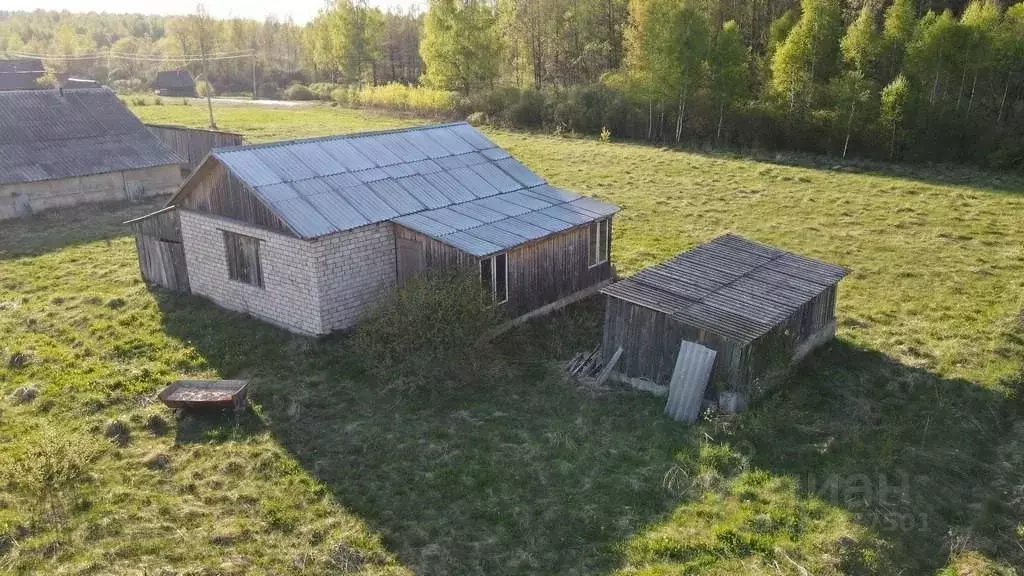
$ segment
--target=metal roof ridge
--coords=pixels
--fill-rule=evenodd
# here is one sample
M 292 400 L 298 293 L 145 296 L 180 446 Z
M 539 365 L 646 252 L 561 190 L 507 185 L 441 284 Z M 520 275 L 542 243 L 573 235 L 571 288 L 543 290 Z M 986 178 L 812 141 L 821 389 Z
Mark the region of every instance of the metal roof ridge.
M 406 127 L 323 136 L 294 139 L 226 147 L 219 147 L 211 149 L 213 153 L 223 153 L 247 150 L 268 148 L 314 142 L 352 139 L 400 133 L 419 131 L 465 125 L 471 126 L 466 120 L 446 123 L 417 125 Z

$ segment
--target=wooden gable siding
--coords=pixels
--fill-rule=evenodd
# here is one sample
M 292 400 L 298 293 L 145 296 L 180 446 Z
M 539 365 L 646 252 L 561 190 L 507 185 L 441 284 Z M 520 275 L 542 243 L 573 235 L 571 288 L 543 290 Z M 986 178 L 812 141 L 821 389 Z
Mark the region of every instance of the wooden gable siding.
M 245 184 L 235 177 L 212 156 L 201 166 L 186 185 L 186 189 L 176 197 L 175 203 L 183 208 L 200 212 L 213 214 L 292 235 L 290 228 L 267 207 Z
M 509 318 L 515 318 L 612 278 L 612 270 L 610 260 L 593 267 L 589 267 L 589 223 L 512 248 L 508 252 L 508 300 L 503 306 Z M 479 258 L 427 236 L 395 224 L 396 241 L 409 240 L 418 242 L 423 246 L 425 269 L 465 268 L 474 274 L 479 274 Z

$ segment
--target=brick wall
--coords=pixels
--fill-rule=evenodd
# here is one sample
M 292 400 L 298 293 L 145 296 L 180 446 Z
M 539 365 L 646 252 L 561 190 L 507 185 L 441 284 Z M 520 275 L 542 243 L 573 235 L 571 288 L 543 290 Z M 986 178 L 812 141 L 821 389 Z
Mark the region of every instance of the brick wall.
M 184 248 L 191 289 L 194 294 L 205 296 L 222 307 L 246 313 L 291 331 L 313 335 L 322 334 L 314 243 L 219 217 L 179 209 Z M 223 230 L 261 239 L 259 250 L 264 285 L 262 288 L 231 280 L 228 273 Z
M 365 309 L 395 284 L 395 256 L 393 231 L 390 223 L 374 224 L 312 240 L 303 240 L 217 216 L 179 209 L 182 234 L 191 289 L 194 294 L 207 297 L 222 307 L 246 313 L 291 331 L 312 335 L 319 335 L 353 326 Z M 260 259 L 264 286 L 260 288 L 229 279 L 223 231 L 233 232 L 260 239 Z
M 394 234 L 392 224 L 384 222 L 324 237 L 315 241 L 316 264 L 318 271 L 322 327 L 324 333 L 353 326 L 363 312 L 388 290 L 396 285 L 396 263 Z

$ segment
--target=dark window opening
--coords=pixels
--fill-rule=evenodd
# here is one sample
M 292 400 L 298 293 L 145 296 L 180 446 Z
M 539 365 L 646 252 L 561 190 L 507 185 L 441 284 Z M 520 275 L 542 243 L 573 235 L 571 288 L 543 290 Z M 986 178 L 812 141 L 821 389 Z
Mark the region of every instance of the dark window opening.
M 229 276 L 231 280 L 237 281 L 263 288 L 263 280 L 259 252 L 260 239 L 224 231 L 226 254 Z

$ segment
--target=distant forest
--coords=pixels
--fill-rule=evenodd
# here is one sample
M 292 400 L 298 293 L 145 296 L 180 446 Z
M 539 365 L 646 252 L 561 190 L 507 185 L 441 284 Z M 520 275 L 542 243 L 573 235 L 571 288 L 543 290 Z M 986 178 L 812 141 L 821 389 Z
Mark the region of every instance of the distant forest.
M 360 92 L 387 84 L 402 91 L 403 108 L 417 109 L 417 102 L 429 102 L 432 110 L 498 124 L 677 144 L 747 149 L 798 150 L 841 156 L 964 162 L 1024 170 L 1024 2 L 1008 6 L 995 1 L 818 0 L 431 0 L 426 13 L 383 11 L 353 0 L 337 0 L 303 27 L 288 21 L 206 20 L 199 17 L 0 12 L 0 52 L 63 55 L 47 63 L 54 71 L 89 77 L 125 90 L 145 88 L 159 69 L 175 66 L 173 58 L 202 52 L 213 56 L 208 63 L 209 81 L 219 94 L 252 91 L 254 71 L 260 97 L 318 97 L 354 104 Z M 180 63 L 201 77 L 201 62 Z M 446 96 L 417 98 L 417 91 Z M 248 49 L 253 57 L 235 57 Z

